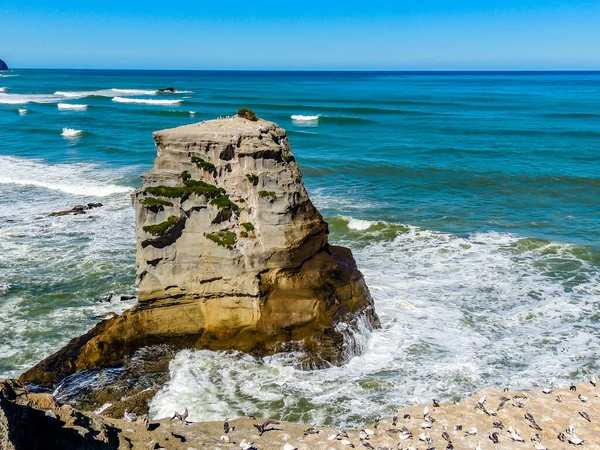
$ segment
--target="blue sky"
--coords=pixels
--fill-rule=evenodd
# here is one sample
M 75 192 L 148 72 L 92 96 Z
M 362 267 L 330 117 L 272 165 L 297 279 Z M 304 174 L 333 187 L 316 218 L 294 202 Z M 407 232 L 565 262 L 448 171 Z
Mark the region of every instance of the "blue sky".
M 158 2 L 150 0 L 63 1 L 1 0 L 0 5 L 0 57 L 12 66 L 22 68 L 251 69 L 432 70 L 490 70 L 565 69 L 600 70 L 600 2 L 521 0 L 487 0 L 472 1 L 450 0 L 390 1 L 264 0 L 260 2 L 231 0 Z

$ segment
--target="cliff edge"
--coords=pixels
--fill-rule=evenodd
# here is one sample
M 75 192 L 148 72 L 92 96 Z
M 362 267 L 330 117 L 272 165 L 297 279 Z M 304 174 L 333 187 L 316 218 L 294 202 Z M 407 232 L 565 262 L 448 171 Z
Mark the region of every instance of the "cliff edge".
M 359 320 L 367 328 L 379 326 L 368 289 L 349 249 L 328 244 L 328 226 L 310 200 L 304 187 L 300 170 L 291 150 L 285 130 L 275 124 L 253 117 L 238 117 L 214 120 L 153 133 L 158 153 L 153 168 L 142 176 L 143 186 L 132 195 L 136 216 L 138 305 L 121 315 L 102 322 L 84 336 L 73 340 L 64 348 L 21 376 L 21 381 L 49 385 L 76 371 L 122 365 L 138 348 L 167 344 L 175 349 L 188 348 L 219 350 L 237 350 L 261 356 L 281 351 L 300 350 L 307 354 L 306 366 L 342 363 L 353 351 L 347 330 L 358 326 Z

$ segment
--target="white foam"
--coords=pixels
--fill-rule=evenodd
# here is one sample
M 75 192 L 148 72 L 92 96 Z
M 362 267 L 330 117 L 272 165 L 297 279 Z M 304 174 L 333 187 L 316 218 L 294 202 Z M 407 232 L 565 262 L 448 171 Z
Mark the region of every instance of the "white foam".
M 382 322 L 382 329 L 372 333 L 364 354 L 354 358 L 345 366 L 309 371 L 295 369 L 293 355 L 277 355 L 258 362 L 246 356 L 226 355 L 205 351 L 187 351 L 179 353 L 170 365 L 171 379 L 151 402 L 152 417 L 168 417 L 179 404 L 188 405 L 192 420 L 222 420 L 244 411 L 265 417 L 289 418 L 306 423 L 355 426 L 379 416 L 392 415 L 400 406 L 436 398 L 451 400 L 465 396 L 484 386 L 526 388 L 569 383 L 592 367 L 597 359 L 596 349 L 589 343 L 597 341 L 597 328 L 589 319 L 600 296 L 600 270 L 587 261 L 579 259 L 570 245 L 555 243 L 529 247 L 519 237 L 503 233 L 478 233 L 464 237 L 404 225 L 362 221 L 347 217 L 348 233 L 360 228 L 367 243 L 331 236 L 332 241 L 351 247 L 375 301 L 375 308 Z M 570 261 L 576 273 L 561 279 L 554 268 Z M 378 234 L 381 227 L 387 227 L 387 233 Z M 579 280 L 574 288 L 571 284 L 575 277 Z
M 0 156 L 0 184 L 12 184 L 24 186 L 33 186 L 51 190 L 59 191 L 66 194 L 77 196 L 106 197 L 114 194 L 131 192 L 131 188 L 104 181 L 97 180 L 93 173 L 98 167 L 92 164 L 69 164 L 51 165 L 38 160 L 25 159 L 8 156 Z
M 365 220 L 352 218 L 350 217 L 347 225 L 349 229 L 361 231 L 366 230 L 373 226 L 374 225 L 378 223 L 376 222 Z
M 119 96 L 112 98 L 112 101 L 120 103 L 137 104 L 159 105 L 163 105 L 165 106 L 170 105 L 180 104 L 183 100 L 179 99 L 175 100 L 170 100 L 148 99 L 142 99 L 132 98 L 118 97 Z
M 39 104 L 52 103 L 58 101 L 57 97 L 53 95 L 39 94 L 16 94 L 0 93 L 0 104 L 6 104 L 15 105 L 31 103 L 41 103 Z
M 27 109 L 21 109 L 21 108 L 17 110 L 20 115 L 22 116 L 27 114 Z
M 196 112 L 197 111 L 189 111 L 190 116 L 193 116 L 191 117 L 195 116 Z
M 102 97 L 113 97 L 116 95 L 127 97 L 127 96 L 144 95 L 156 95 L 157 91 L 153 90 L 129 89 L 112 88 L 110 89 L 104 89 L 89 91 L 57 91 L 53 94 L 58 97 L 69 98 L 83 98 L 91 96 Z
M 9 88 L 7 87 L 0 87 L 0 92 L 8 92 Z
M 304 122 L 314 122 L 319 120 L 320 115 L 306 116 L 308 115 L 292 115 L 291 118 L 293 121 Z
M 111 91 L 123 95 L 153 95 L 157 94 L 157 90 L 150 90 L 130 89 L 126 89 L 112 88 Z
M 57 106 L 59 110 L 73 110 L 77 111 L 86 110 L 88 106 L 84 104 L 74 104 L 58 103 L 58 105 Z
M 66 138 L 75 138 L 80 136 L 83 134 L 83 130 L 79 130 L 70 128 L 63 128 L 62 131 L 61 135 Z

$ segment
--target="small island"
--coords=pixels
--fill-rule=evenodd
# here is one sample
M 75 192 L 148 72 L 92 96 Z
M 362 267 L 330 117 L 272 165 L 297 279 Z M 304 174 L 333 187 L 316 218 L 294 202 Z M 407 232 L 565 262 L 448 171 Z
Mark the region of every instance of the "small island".
M 1 59 L 0 60 L 0 71 L 8 71 L 9 69 L 7 64 Z

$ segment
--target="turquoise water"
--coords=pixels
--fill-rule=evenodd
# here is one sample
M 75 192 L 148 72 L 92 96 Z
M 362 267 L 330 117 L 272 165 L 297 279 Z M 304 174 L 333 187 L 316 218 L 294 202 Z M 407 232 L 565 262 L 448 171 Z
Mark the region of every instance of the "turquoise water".
M 600 73 L 359 73 L 64 71 L 16 70 L 0 78 L 0 151 L 0 376 L 14 376 L 92 326 L 103 313 L 123 310 L 133 304 L 118 297 L 135 293 L 133 217 L 128 193 L 139 184 L 139 174 L 150 168 L 155 154 L 151 131 L 233 114 L 242 106 L 286 128 L 309 194 L 330 224 L 332 241 L 351 247 L 371 289 L 384 328 L 363 338 L 366 351 L 343 368 L 301 373 L 293 368 L 293 357 L 279 356 L 260 364 L 237 356 L 183 351 L 172 363 L 172 379 L 151 406 L 155 416 L 169 415 L 173 406 L 186 402 L 194 419 L 223 419 L 251 409 L 272 416 L 323 423 L 356 424 L 369 417 L 393 411 L 398 405 L 435 398 L 452 399 L 489 385 L 527 388 L 575 381 L 598 369 L 600 292 Z M 84 216 L 49 218 L 47 213 L 92 201 L 106 205 Z M 177 93 L 156 93 L 156 89 L 174 87 Z

